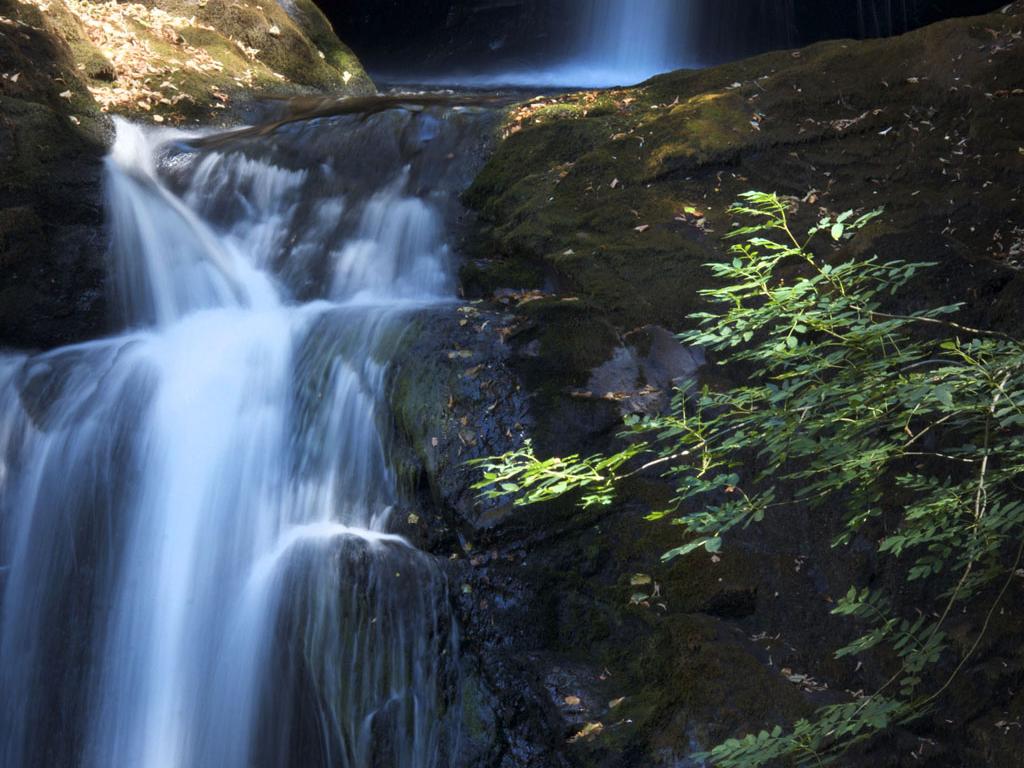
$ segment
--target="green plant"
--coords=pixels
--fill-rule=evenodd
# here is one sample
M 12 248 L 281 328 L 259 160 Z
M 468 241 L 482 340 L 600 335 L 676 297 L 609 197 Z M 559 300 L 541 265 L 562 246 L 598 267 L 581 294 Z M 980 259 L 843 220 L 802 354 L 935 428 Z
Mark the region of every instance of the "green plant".
M 697 327 L 679 336 L 683 343 L 711 350 L 722 364 L 743 372 L 744 384 L 725 391 L 678 392 L 668 415 L 629 421 L 623 436 L 629 447 L 616 455 L 538 459 L 531 446 L 478 463 L 484 474 L 477 488 L 488 496 L 514 495 L 517 504 L 530 504 L 581 490 L 583 507 L 612 504 L 619 481 L 633 474 L 658 471 L 678 489 L 671 506 L 651 518 L 672 517 L 687 537 L 663 556 L 669 560 L 700 548 L 716 553 L 730 531 L 758 523 L 784 506 L 814 514 L 816 507 L 841 505 L 846 517 L 834 532 L 834 547 L 844 547 L 857 535 L 885 527 L 876 549 L 907 582 L 922 582 L 934 603 L 908 615 L 893 594 L 852 584 L 833 612 L 862 621 L 866 633 L 835 653 L 841 657 L 885 646 L 896 673 L 877 691 L 819 710 L 812 719 L 721 744 L 702 756 L 724 768 L 750 768 L 780 760 L 799 765 L 830 765 L 856 742 L 927 712 L 952 681 L 935 670 L 940 658 L 952 658 L 954 676 L 971 657 L 1022 559 L 1024 510 L 1020 484 L 1024 470 L 1024 346 L 1005 335 L 964 327 L 949 318 L 959 307 L 945 306 L 904 315 L 883 311 L 883 299 L 930 265 L 870 259 L 831 265 L 813 255 L 791 229 L 787 204 L 775 195 L 750 192 L 731 210 L 752 223 L 732 230 L 731 262 L 710 264 L 719 286 L 702 292 L 712 310 L 693 316 Z M 971 646 L 957 656 L 946 642 L 946 623 L 954 609 L 986 599 L 983 624 Z M 808 237 L 824 232 L 835 241 L 852 237 L 880 212 L 823 219 Z

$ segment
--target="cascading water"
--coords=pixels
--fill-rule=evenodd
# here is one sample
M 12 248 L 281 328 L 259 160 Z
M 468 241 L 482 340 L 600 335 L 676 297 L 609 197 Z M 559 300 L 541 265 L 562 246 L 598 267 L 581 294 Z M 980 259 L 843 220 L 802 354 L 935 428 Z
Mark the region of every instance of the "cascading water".
M 687 66 L 687 52 L 692 52 L 690 34 L 693 28 L 694 0 L 587 0 L 576 4 L 579 21 L 575 24 L 579 32 L 578 47 L 571 65 L 578 73 L 577 78 L 582 85 L 629 84 L 646 80 L 654 75 Z
M 531 52 L 530 56 L 485 61 L 471 70 L 458 69 L 442 74 L 425 75 L 418 70 L 414 82 L 475 87 L 509 86 L 520 87 L 584 88 L 635 84 L 658 74 L 681 68 L 699 66 L 699 30 L 702 9 L 709 0 L 557 0 L 559 24 L 550 30 L 549 50 Z M 408 82 L 402 73 L 384 71 L 385 78 L 397 82 Z
M 131 331 L 121 336 L 33 356 L 0 356 L 0 764 L 13 767 L 168 768 L 304 766 L 445 768 L 457 748 L 457 633 L 449 613 L 445 578 L 433 560 L 388 531 L 388 518 L 399 499 L 387 457 L 385 375 L 411 313 L 444 303 L 450 282 L 444 234 L 446 207 L 472 169 L 452 160 L 454 149 L 481 135 L 479 117 L 457 109 L 295 122 L 266 139 L 199 151 L 180 132 L 143 130 L 121 122 L 108 167 L 114 284 Z

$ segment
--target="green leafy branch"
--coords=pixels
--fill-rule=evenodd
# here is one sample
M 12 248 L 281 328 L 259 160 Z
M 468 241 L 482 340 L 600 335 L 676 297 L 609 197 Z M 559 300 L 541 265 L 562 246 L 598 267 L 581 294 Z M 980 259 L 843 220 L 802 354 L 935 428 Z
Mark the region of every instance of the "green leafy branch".
M 971 328 L 951 320 L 958 304 L 901 315 L 883 308 L 885 301 L 931 265 L 873 258 L 831 263 L 808 250 L 812 237 L 826 232 L 834 243 L 851 238 L 881 212 L 847 213 L 822 219 L 803 242 L 793 233 L 787 203 L 774 195 L 750 192 L 731 211 L 752 222 L 729 232 L 731 260 L 709 265 L 717 285 L 702 292 L 710 310 L 693 316 L 697 327 L 679 336 L 682 343 L 711 350 L 722 364 L 747 372 L 742 383 L 726 391 L 690 387 L 678 393 L 668 414 L 629 421 L 622 437 L 628 447 L 612 456 L 538 458 L 531 446 L 479 463 L 485 473 L 477 488 L 487 496 L 511 496 L 519 504 L 537 503 L 578 492 L 583 507 L 611 504 L 620 481 L 637 474 L 656 472 L 677 488 L 670 507 L 650 514 L 651 519 L 671 518 L 687 536 L 665 558 L 721 549 L 730 531 L 761 522 L 781 506 L 812 514 L 824 504 L 846 510 L 833 541 L 840 548 L 884 517 L 887 531 L 876 547 L 908 581 L 926 583 L 934 605 L 904 617 L 897 596 L 852 585 L 833 611 L 865 625 L 864 634 L 835 652 L 840 658 L 879 649 L 895 660 L 896 671 L 874 694 L 824 709 L 791 727 L 726 741 L 703 756 L 724 768 L 754 768 L 782 759 L 797 765 L 827 765 L 871 734 L 925 714 L 952 682 L 931 672 L 949 650 L 944 626 L 955 607 L 990 598 L 983 634 L 1021 559 L 1024 509 L 1019 487 L 1024 468 L 1024 347 L 1004 334 Z M 979 646 L 979 639 L 955 662 L 954 677 Z

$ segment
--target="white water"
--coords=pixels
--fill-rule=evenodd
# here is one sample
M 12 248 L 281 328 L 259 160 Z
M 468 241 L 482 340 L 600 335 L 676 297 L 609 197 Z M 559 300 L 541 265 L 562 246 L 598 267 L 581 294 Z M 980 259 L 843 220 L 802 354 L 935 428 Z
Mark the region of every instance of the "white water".
M 566 66 L 577 71 L 583 85 L 629 84 L 645 80 L 655 75 L 694 63 L 687 60 L 693 26 L 693 0 L 586 0 L 579 3 L 580 20 L 577 47 L 574 57 Z
M 695 68 L 701 66 L 696 50 L 702 0 L 567 0 L 564 13 L 568 16 L 569 38 L 552 42 L 558 53 L 535 66 L 524 66 L 491 68 L 485 63 L 475 69 L 425 77 L 417 73 L 416 82 L 477 87 L 508 86 L 513 87 L 594 88 L 636 84 L 659 74 L 682 68 Z
M 456 727 L 445 715 L 458 691 L 451 668 L 456 644 L 443 576 L 432 561 L 386 530 L 397 497 L 384 439 L 386 370 L 410 311 L 444 302 L 449 278 L 441 207 L 414 188 L 446 146 L 423 138 L 423 121 L 445 125 L 446 116 L 384 115 L 361 127 L 353 122 L 304 127 L 272 144 L 205 153 L 176 150 L 183 136 L 168 131 L 148 132 L 122 122 L 107 166 L 114 285 L 133 332 L 33 357 L 0 357 L 0 764 L 13 767 L 172 768 L 287 766 L 443 768 L 457 741 Z M 329 164 L 317 152 L 313 132 L 346 132 Z M 339 157 L 362 142 L 378 142 L 379 164 Z M 295 292 L 327 284 L 330 295 L 299 302 Z M 417 148 L 409 165 L 389 145 Z M 277 164 L 291 152 L 301 167 Z

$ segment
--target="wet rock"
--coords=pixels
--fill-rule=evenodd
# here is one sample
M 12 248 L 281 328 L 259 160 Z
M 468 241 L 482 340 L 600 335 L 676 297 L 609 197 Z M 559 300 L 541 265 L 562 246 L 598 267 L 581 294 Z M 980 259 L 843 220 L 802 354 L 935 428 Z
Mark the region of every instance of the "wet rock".
M 398 465 L 417 475 L 406 480 L 411 488 L 419 488 L 432 505 L 445 511 L 448 525 L 457 530 L 494 526 L 510 512 L 509 504 L 480 502 L 470 487 L 474 472 L 466 462 L 505 452 L 520 443 L 530 422 L 525 394 L 509 367 L 510 350 L 504 343 L 500 332 L 512 318 L 502 313 L 468 304 L 456 311 L 441 309 L 425 313 L 417 319 L 417 332 L 408 336 L 412 343 L 400 352 L 391 370 L 391 402 L 397 429 L 407 453 L 397 457 Z

